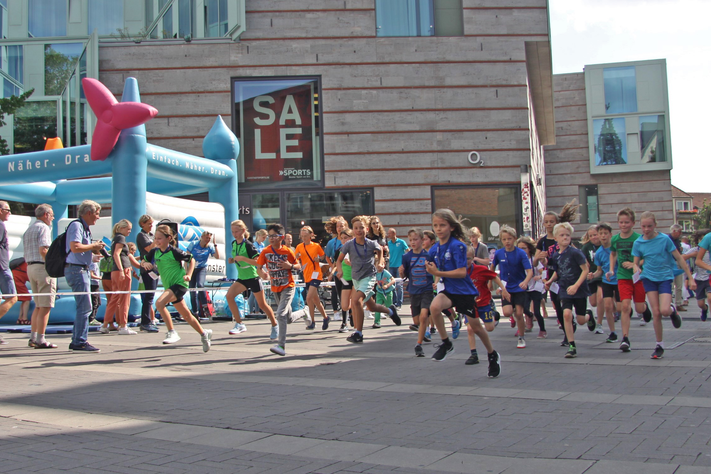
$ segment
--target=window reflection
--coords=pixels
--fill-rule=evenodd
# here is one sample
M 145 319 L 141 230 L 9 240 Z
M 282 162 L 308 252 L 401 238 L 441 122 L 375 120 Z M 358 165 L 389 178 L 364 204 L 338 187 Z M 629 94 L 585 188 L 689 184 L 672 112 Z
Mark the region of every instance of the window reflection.
M 67 14 L 67 0 L 29 0 L 28 7 L 29 16 L 28 31 L 30 37 L 49 37 L 66 36 Z
M 640 142 L 642 158 L 642 163 L 667 162 L 665 150 L 665 115 L 654 115 L 652 116 L 642 116 L 639 118 L 640 128 Z
M 225 35 L 228 31 L 228 23 L 227 0 L 205 0 L 205 37 L 220 37 Z
M 603 72 L 606 114 L 611 114 L 628 113 L 637 112 L 636 80 L 635 67 L 631 66 L 629 67 L 605 68 Z
M 124 27 L 124 0 L 91 0 L 88 4 L 88 34 L 92 34 L 95 28 L 99 35 L 117 35 Z
M 376 0 L 376 8 L 377 36 L 434 36 L 434 13 L 433 0 Z
M 77 62 L 83 51 L 84 45 L 81 43 L 59 43 L 45 45 L 45 95 L 61 95 L 76 67 Z
M 593 121 L 595 156 L 595 162 L 596 166 L 627 164 L 627 151 L 625 123 L 625 118 L 615 118 L 613 119 L 597 119 Z

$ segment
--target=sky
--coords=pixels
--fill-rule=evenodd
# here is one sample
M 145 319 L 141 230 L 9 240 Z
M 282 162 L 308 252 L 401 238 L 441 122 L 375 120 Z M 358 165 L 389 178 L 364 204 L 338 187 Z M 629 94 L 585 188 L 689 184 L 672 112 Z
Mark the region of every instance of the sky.
M 707 142 L 711 133 L 711 125 L 701 112 L 711 110 L 711 0 L 549 0 L 554 74 L 582 72 L 585 65 L 666 58 L 669 96 L 673 169 L 671 173 L 672 184 L 687 192 L 711 192 L 711 147 Z

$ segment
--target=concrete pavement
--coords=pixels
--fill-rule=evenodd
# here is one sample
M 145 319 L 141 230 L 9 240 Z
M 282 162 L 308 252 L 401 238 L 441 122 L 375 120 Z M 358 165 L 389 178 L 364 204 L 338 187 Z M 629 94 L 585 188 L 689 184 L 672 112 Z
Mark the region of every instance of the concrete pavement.
M 625 354 L 584 328 L 577 330 L 578 359 L 567 360 L 559 343 L 563 336 L 554 319 L 547 319 L 549 339 L 536 339 L 537 329 L 527 335 L 528 348 L 518 351 L 513 331 L 504 320 L 491 337 L 504 362 L 501 378 L 487 379 L 485 357 L 480 365 L 464 366 L 469 353 L 464 331 L 455 343 L 455 352 L 442 362 L 431 361 L 432 343 L 424 346 L 428 358 L 414 358 L 415 333 L 407 329 L 408 317 L 400 328 L 385 319 L 380 330 L 366 329 L 363 345 L 348 344 L 334 322 L 328 331 L 306 331 L 301 321 L 290 325 L 285 358 L 270 354 L 267 321 L 247 321 L 248 332 L 229 337 L 229 323 L 209 323 L 214 332 L 212 351 L 203 354 L 198 337 L 186 324 L 177 326 L 183 339 L 175 346 L 162 346 L 163 333 L 132 336 L 90 335 L 90 342 L 103 350 L 100 354 L 69 353 L 69 335 L 48 336 L 60 349 L 43 351 L 26 347 L 27 335 L 5 334 L 8 344 L 0 347 L 0 473 L 45 471 L 86 473 L 183 472 L 373 473 L 397 472 L 586 473 L 708 473 L 711 466 L 711 321 L 700 323 L 698 309 L 691 305 L 680 330 L 665 321 L 665 358 L 651 361 L 654 339 L 652 326 L 641 327 L 633 320 L 631 332 L 632 352 Z

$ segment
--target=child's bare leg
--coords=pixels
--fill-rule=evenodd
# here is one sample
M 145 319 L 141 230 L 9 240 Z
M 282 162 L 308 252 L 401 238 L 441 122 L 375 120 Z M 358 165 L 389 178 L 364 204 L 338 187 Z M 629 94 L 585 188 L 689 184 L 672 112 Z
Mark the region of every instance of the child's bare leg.
M 235 299 L 239 295 L 247 290 L 242 284 L 238 283 L 233 283 L 228 290 L 226 295 L 226 299 L 229 307 L 231 311 L 233 317 L 236 323 L 242 323 L 242 319 L 237 305 Z M 263 297 L 263 291 L 262 293 L 262 299 Z
M 175 299 L 174 295 L 171 290 L 166 290 L 158 299 L 156 302 L 156 308 L 165 324 L 168 331 L 172 331 L 174 327 L 169 311 L 167 309 L 167 304 L 171 301 Z
M 478 317 L 469 317 L 469 326 L 472 330 L 480 339 L 482 343 L 485 347 L 488 354 L 492 353 L 494 350 L 489 337 L 488 333 L 482 324 Z
M 571 309 L 565 309 L 563 314 L 564 318 L 564 328 L 567 340 L 571 343 L 574 343 L 573 320 L 573 314 Z
M 363 302 L 365 295 L 360 291 L 354 291 L 352 294 L 352 305 L 351 303 L 353 317 L 354 327 L 356 331 L 362 332 L 364 319 Z
M 259 307 L 266 315 L 270 322 L 272 326 L 277 326 L 277 322 L 273 311 L 270 305 L 266 301 L 265 294 L 264 296 L 264 291 L 258 292 L 260 293 L 255 293 L 255 297 L 257 301 Z
M 205 332 L 204 331 L 198 319 L 194 317 L 190 311 L 187 307 L 184 300 L 179 301 L 181 302 L 173 302 L 173 306 L 192 328 L 201 335 Z
M 433 300 L 430 306 L 430 315 L 433 320 L 442 340 L 448 339 L 448 335 L 444 321 L 442 310 L 450 308 L 452 304 L 450 300 L 443 293 L 439 293 Z

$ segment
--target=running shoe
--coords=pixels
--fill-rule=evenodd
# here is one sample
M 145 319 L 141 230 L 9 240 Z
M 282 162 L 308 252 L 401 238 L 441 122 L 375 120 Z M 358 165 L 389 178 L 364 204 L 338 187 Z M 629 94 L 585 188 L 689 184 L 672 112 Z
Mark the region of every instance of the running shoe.
M 545 331 L 539 331 L 539 333 L 537 337 L 539 339 L 543 339 L 547 338 L 547 332 Z
M 159 330 L 156 325 L 150 324 L 148 325 L 141 325 L 140 327 L 140 331 L 152 333 L 156 333 L 160 331 Z
M 597 326 L 594 316 L 593 317 L 591 310 L 588 314 L 589 320 L 588 318 L 587 324 L 588 330 L 591 332 L 595 331 L 595 330 Z
M 431 334 L 431 333 L 430 329 L 427 329 L 424 336 L 424 339 L 428 341 L 426 342 L 430 342 Z
M 201 335 L 201 340 L 202 344 L 203 352 L 208 352 L 210 349 L 211 345 L 212 329 L 207 329 L 203 331 L 205 332 Z
M 569 342 L 568 341 L 566 336 L 560 344 L 561 347 L 567 347 L 569 346 Z
M 328 318 L 324 318 L 323 321 L 322 326 L 322 330 L 327 330 L 329 325 L 330 319 Z
M 709 309 L 707 304 L 703 310 L 702 308 L 701 313 L 700 320 L 703 322 L 707 320 L 708 315 L 708 311 Z
M 628 337 L 623 337 L 622 341 L 620 345 L 620 350 L 623 352 L 630 352 L 631 348 L 631 345 L 629 340 Z
M 448 354 L 454 352 L 454 347 L 451 341 L 447 340 L 445 343 L 444 340 L 441 344 L 433 346 L 437 349 L 432 358 L 433 360 L 437 361 L 441 361 L 445 360 Z
M 423 337 L 423 342 L 430 343 L 431 341 L 431 339 L 428 334 L 430 333 L 428 331 Z
M 372 325 L 372 329 L 380 329 L 381 327 L 379 323 L 375 323 Z
M 409 326 L 409 329 L 413 331 L 419 331 L 419 326 L 414 324 L 413 324 Z
M 349 331 L 349 329 L 345 321 L 341 324 L 340 330 L 339 328 L 339 333 L 345 333 Z
M 107 326 L 102 326 L 99 328 L 99 332 L 102 334 L 109 334 L 110 332 L 110 328 Z
M 606 338 L 606 343 L 612 343 L 617 342 L 618 338 L 618 337 L 615 332 L 611 332 L 607 339 Z
M 75 345 L 72 343 L 69 344 L 69 350 L 76 352 L 93 352 L 97 353 L 101 350 L 93 346 L 87 342 L 87 343 L 82 344 L 78 345 Z
M 415 356 L 418 357 L 425 357 L 425 354 L 421 346 L 419 344 L 415 346 Z
M 643 320 L 648 323 L 649 322 L 652 320 L 652 314 L 648 306 L 645 306 L 645 309 L 642 315 Z
M 166 339 L 163 340 L 163 344 L 172 344 L 177 342 L 181 339 L 176 330 L 169 330 L 167 334 Z
M 499 353 L 494 351 L 488 355 L 489 366 L 488 371 L 488 377 L 493 378 L 498 377 L 501 372 L 501 359 Z
M 524 338 L 523 337 L 519 337 L 517 344 L 517 348 L 520 349 L 526 348 L 526 342 Z
M 639 319 L 639 326 L 646 326 L 647 323 L 645 321 L 641 316 Z
M 353 332 L 350 336 L 347 337 L 347 341 L 353 343 L 362 343 L 363 341 L 363 335 L 357 332 Z
M 602 326 L 603 325 L 597 324 L 595 330 L 595 334 L 605 334 L 604 330 Z
M 271 329 L 270 336 L 270 340 L 276 340 L 278 337 L 278 326 L 272 326 Z
M 452 336 L 453 340 L 458 338 L 460 333 L 461 325 L 460 321 L 456 320 L 452 322 Z
M 512 328 L 516 327 L 516 323 L 515 319 L 511 316 L 509 317 L 510 321 L 511 328 Z
M 275 345 L 270 348 L 270 352 L 280 356 L 285 356 L 286 354 L 284 347 L 281 346 L 277 344 L 278 345 Z
M 118 329 L 118 335 L 135 335 L 139 334 L 135 331 L 127 327 L 123 327 Z
M 621 317 L 621 314 L 618 312 L 614 312 L 614 318 L 615 322 L 619 322 Z
M 246 325 L 242 323 L 236 323 L 234 327 L 229 332 L 230 335 L 234 335 L 242 333 L 247 331 Z
M 400 326 L 401 324 L 401 319 L 398 314 L 396 305 L 392 305 L 388 308 L 392 311 L 392 315 L 390 315 L 390 316 L 392 320 L 395 324 L 396 326 Z
M 576 358 L 577 356 L 577 351 L 575 347 L 574 346 L 570 346 L 564 357 L 567 358 Z
M 680 328 L 682 324 L 682 318 L 677 311 L 676 307 L 673 305 L 671 305 L 672 310 L 672 314 L 670 316 L 672 323 L 675 328 Z
M 315 320 L 314 322 L 313 320 L 309 325 L 307 325 L 305 329 L 310 330 L 314 330 L 316 326 Z
M 432 334 L 436 334 L 437 332 L 437 328 L 434 326 L 433 325 L 430 329 L 430 333 Z
M 475 354 L 471 354 L 469 358 L 465 361 L 465 365 L 472 365 L 479 364 L 479 361 L 478 354 L 474 353 Z
M 531 316 L 527 314 L 526 316 L 525 314 L 525 332 L 531 332 L 533 327 L 533 320 Z
M 651 356 L 652 359 L 660 359 L 662 358 L 664 353 L 664 349 L 661 346 L 657 345 L 652 355 Z

